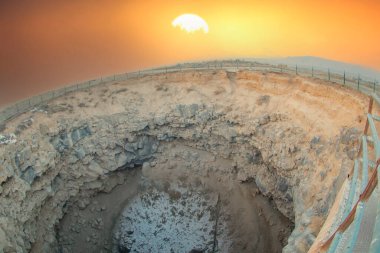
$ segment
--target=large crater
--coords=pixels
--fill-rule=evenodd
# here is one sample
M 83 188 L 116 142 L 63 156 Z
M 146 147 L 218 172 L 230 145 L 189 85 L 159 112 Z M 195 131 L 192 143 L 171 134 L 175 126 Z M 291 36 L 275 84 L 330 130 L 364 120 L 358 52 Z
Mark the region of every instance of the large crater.
M 0 248 L 4 252 L 285 252 L 306 252 L 315 239 L 342 182 L 352 165 L 358 135 L 367 102 L 366 96 L 334 84 L 283 74 L 242 71 L 234 72 L 208 70 L 161 74 L 127 81 L 110 83 L 63 96 L 7 122 L 2 134 L 16 133 L 17 142 L 0 146 Z

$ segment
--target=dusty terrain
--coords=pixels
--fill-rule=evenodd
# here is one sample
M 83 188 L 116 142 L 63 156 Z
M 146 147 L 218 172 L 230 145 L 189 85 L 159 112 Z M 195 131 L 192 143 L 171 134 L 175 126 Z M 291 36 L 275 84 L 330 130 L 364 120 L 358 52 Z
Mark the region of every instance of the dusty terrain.
M 83 233 L 87 233 L 86 244 L 112 237 L 97 231 L 92 237 L 90 230 L 99 227 L 113 228 L 124 207 L 133 201 L 134 194 L 139 188 L 137 177 L 138 167 L 142 167 L 142 175 L 154 181 L 182 182 L 185 177 L 188 184 L 198 182 L 215 195 L 219 193 L 231 217 L 242 215 L 243 219 L 226 223 L 232 238 L 242 238 L 237 247 L 247 245 L 238 252 L 252 252 L 254 246 L 258 252 L 278 252 L 285 240 L 284 252 L 306 252 L 315 239 L 342 182 L 351 168 L 358 134 L 363 127 L 363 118 L 368 102 L 365 96 L 342 87 L 284 74 L 248 72 L 228 72 L 221 70 L 164 74 L 121 82 L 114 82 L 62 97 L 20 116 L 8 123 L 2 134 L 16 133 L 17 143 L 0 146 L 0 214 L 0 244 L 4 252 L 60 252 L 81 243 L 77 238 L 84 238 Z M 112 193 L 124 188 L 128 196 L 111 198 L 106 193 L 101 201 L 98 192 Z M 108 241 L 95 250 L 113 250 Z M 288 231 L 293 221 L 294 229 L 287 240 Z M 268 242 L 276 242 L 271 249 Z M 245 220 L 253 215 L 253 221 Z

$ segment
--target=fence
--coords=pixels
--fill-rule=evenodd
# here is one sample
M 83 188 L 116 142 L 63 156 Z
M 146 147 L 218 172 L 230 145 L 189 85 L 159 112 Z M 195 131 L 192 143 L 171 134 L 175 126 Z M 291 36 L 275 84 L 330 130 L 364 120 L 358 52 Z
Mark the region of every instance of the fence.
M 112 81 L 122 81 L 139 78 L 147 76 L 166 73 L 187 71 L 196 70 L 211 70 L 222 69 L 231 71 L 244 70 L 270 72 L 285 73 L 299 75 L 305 77 L 315 78 L 344 85 L 368 94 L 380 92 L 378 81 L 345 72 L 341 73 L 332 72 L 328 69 L 314 68 L 304 68 L 296 66 L 278 65 L 273 65 L 245 60 L 225 60 L 221 61 L 212 61 L 189 63 L 185 63 L 167 66 L 114 75 L 71 85 L 36 96 L 16 103 L 0 111 L 0 125 L 17 116 L 51 100 L 72 92 L 78 91 L 90 88 L 94 86 Z
M 376 126 L 380 121 L 380 116 L 373 114 L 373 101 L 380 107 L 380 98 L 374 94 L 370 99 L 365 127 L 362 135 L 359 141 L 359 151 L 355 160 L 354 165 L 340 191 L 347 194 L 338 194 L 338 195 L 321 230 L 308 253 L 319 253 L 323 252 L 332 253 L 344 252 L 346 253 L 361 252 L 380 253 L 380 207 L 379 190 L 380 174 L 378 170 L 380 165 L 380 141 L 378 132 Z

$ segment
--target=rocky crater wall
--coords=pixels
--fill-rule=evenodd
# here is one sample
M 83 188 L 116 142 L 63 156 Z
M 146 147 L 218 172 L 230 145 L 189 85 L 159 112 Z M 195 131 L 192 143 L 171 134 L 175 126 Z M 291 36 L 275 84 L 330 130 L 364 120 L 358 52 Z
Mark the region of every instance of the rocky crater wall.
M 202 175 L 239 182 L 254 182 L 262 195 L 272 200 L 275 207 L 286 217 L 294 222 L 295 227 L 283 252 L 306 252 L 314 240 L 327 214 L 342 181 L 352 166 L 356 143 L 367 101 L 364 96 L 340 87 L 288 75 L 252 72 L 200 71 L 161 75 L 123 82 L 114 82 L 59 98 L 20 116 L 8 123 L 2 134 L 16 133 L 17 143 L 0 145 L 0 252 L 52 252 L 57 248 L 56 227 L 67 210 L 69 204 L 84 192 L 109 192 L 124 178 L 116 176 L 122 171 L 141 166 L 153 169 L 160 164 L 170 164 L 174 157 L 169 157 L 178 145 L 189 148 L 194 151 L 183 153 L 187 166 L 183 173 Z M 227 162 L 227 167 L 212 165 L 202 161 L 202 153 Z

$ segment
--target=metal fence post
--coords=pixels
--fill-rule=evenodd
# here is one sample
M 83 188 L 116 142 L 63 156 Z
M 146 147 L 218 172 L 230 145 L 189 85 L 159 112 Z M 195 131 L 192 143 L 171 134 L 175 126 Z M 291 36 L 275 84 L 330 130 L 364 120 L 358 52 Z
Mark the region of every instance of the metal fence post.
M 359 91 L 360 85 L 360 74 L 358 74 L 357 88 Z
M 330 81 L 331 80 L 330 69 L 328 69 L 328 80 Z
M 343 84 L 345 85 L 346 83 L 346 72 L 344 70 L 344 77 L 343 75 L 344 80 Z
M 373 83 L 373 91 L 376 92 L 376 87 L 375 89 L 376 83 L 376 78 Z

